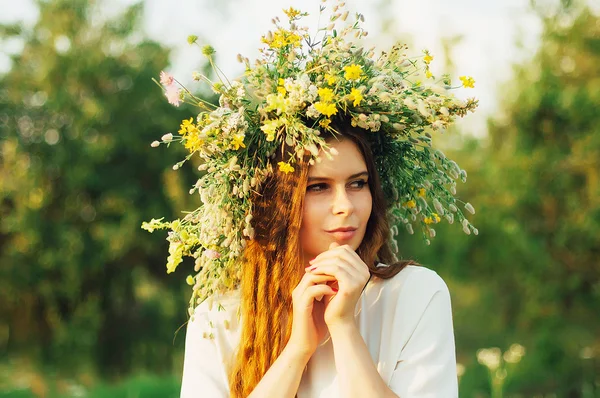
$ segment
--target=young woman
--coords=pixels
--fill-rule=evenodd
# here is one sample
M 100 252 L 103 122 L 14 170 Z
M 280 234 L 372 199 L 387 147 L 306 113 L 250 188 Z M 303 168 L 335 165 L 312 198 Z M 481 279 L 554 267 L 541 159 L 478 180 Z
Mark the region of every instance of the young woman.
M 293 173 L 275 173 L 255 198 L 255 238 L 249 241 L 242 258 L 241 289 L 217 298 L 224 308 L 210 308 L 207 300 L 198 306 L 188 325 L 181 396 L 185 398 L 200 397 L 278 397 L 320 398 L 347 397 L 458 397 L 454 339 L 449 292 L 444 282 L 435 272 L 407 261 L 396 262 L 389 246 L 389 225 L 386 216 L 387 207 L 366 132 L 342 120 L 333 127 L 342 135 L 326 137 L 336 155 L 309 166 L 307 161 L 300 162 Z
M 449 397 L 458 396 L 450 297 L 446 285 L 436 273 L 411 262 L 395 260 L 394 236 L 399 225 L 413 234 L 413 225 L 421 228 L 426 241 L 435 236 L 435 225 L 443 220 L 459 222 L 466 234 L 478 234 L 457 205 L 464 203 L 455 198 L 457 179 L 466 180 L 466 172 L 432 145 L 433 135 L 478 106 L 476 99 L 460 100 L 451 95 L 452 81 L 448 75 L 436 80 L 429 67 L 434 57 L 426 50 L 421 57 L 407 58 L 399 44 L 378 56 L 354 43 L 365 35 L 360 13 L 351 21 L 342 4 L 335 4 L 328 28 L 319 29 L 316 38 L 297 22 L 306 14 L 294 9 L 284 10 L 290 23 L 287 29 L 275 18 L 275 30 L 262 37 L 262 58 L 253 63 L 240 56 L 247 69 L 239 82 L 221 78 L 218 84 L 199 74 L 194 77 L 208 82 L 220 96 L 218 105 L 208 103 L 181 89 L 174 78 L 164 71 L 160 77 L 168 100 L 177 106 L 185 97 L 202 109 L 196 118 L 182 121 L 178 137 L 166 133 L 153 147 L 178 141 L 201 160 L 202 175 L 190 192 L 198 192 L 203 205 L 179 220 L 164 223 L 161 218 L 142 225 L 147 230 L 170 228 L 167 272 L 173 272 L 184 256 L 194 257 L 194 272 L 186 278 L 192 288 L 181 397 L 222 398 Z M 473 87 L 474 79 L 462 76 L 463 87 Z M 211 46 L 202 49 L 213 65 Z M 474 211 L 468 202 L 464 209 Z

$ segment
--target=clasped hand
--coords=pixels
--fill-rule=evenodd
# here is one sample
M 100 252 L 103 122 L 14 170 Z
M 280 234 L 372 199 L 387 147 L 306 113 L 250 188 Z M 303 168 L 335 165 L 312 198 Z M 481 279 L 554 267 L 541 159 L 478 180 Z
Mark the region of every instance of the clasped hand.
M 327 251 L 323 252 L 310 262 L 302 279 L 292 293 L 293 305 L 293 324 L 290 342 L 300 348 L 304 354 L 310 357 L 329 329 L 341 325 L 353 324 L 356 304 L 370 276 L 369 270 L 367 266 L 350 246 L 332 243 Z

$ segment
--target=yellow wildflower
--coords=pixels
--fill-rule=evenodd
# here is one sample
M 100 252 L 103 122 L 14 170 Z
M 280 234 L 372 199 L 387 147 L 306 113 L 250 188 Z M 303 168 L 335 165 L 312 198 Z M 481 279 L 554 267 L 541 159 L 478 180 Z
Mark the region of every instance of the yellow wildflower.
M 329 117 L 335 114 L 337 114 L 337 109 L 335 105 L 336 104 L 321 102 L 314 102 L 314 106 L 317 111 L 326 116 Z
M 161 229 L 166 227 L 167 226 L 162 223 L 163 218 L 165 217 L 158 219 L 154 219 L 154 218 L 149 222 L 143 222 L 141 226 L 141 228 L 151 233 L 153 233 L 155 229 Z
M 345 74 L 344 76 L 346 80 L 357 80 L 361 78 L 362 72 L 362 65 L 353 64 L 351 65 L 343 67 Z
M 183 120 L 180 126 L 180 130 L 178 131 L 180 135 L 185 136 L 186 134 L 193 133 L 197 132 L 198 130 L 197 126 L 193 124 L 193 118 L 188 119 L 190 120 Z
M 325 128 L 329 127 L 331 120 L 329 119 L 324 119 L 319 122 L 320 127 Z
M 276 133 L 277 133 L 280 126 L 282 126 L 283 122 L 281 119 L 277 119 L 273 120 L 266 120 L 260 128 L 267 136 L 267 141 L 274 141 Z
M 327 73 L 324 77 L 327 82 L 328 85 L 334 85 L 337 79 L 338 78 L 334 75 Z
M 169 255 L 167 259 L 167 273 L 171 273 L 175 271 L 178 265 L 182 262 L 183 252 L 183 242 L 171 242 L 169 246 Z
M 184 144 L 185 148 L 189 150 L 192 153 L 200 149 L 204 143 L 204 141 L 196 134 L 192 135 L 190 135 L 184 140 Z
M 180 126 L 179 133 L 183 138 L 184 145 L 190 152 L 194 152 L 200 149 L 204 142 L 199 136 L 199 129 L 197 125 L 193 123 L 193 118 L 189 118 L 191 119 L 183 120 Z
M 429 53 L 425 53 L 427 54 L 425 55 L 423 61 L 424 59 L 424 61 L 427 65 L 430 64 L 433 59 L 433 55 L 432 57 Z
M 441 219 L 437 213 L 432 213 L 432 216 L 430 217 L 426 217 L 423 221 L 427 224 L 438 223 L 442 220 Z
M 238 150 L 240 147 L 245 148 L 246 148 L 244 141 L 245 136 L 244 133 L 237 133 L 239 134 L 234 134 L 231 142 L 231 146 L 232 146 L 234 150 Z
M 426 192 L 424 188 L 420 188 L 418 191 L 418 196 L 421 197 L 425 197 L 425 192 Z
M 462 82 L 463 83 L 463 87 L 468 88 L 474 88 L 474 85 L 475 81 L 472 77 L 468 76 L 460 76 L 459 78 Z
M 352 101 L 353 101 L 353 106 L 355 106 L 355 107 L 359 105 L 363 98 L 361 91 L 355 88 L 352 88 L 351 92 L 348 96 L 348 99 Z
M 281 161 L 278 163 L 279 169 L 279 170 L 287 174 L 294 171 L 294 168 L 288 163 Z
M 416 202 L 414 200 L 410 200 L 405 203 L 404 204 L 405 207 L 410 208 L 415 208 L 416 206 Z
M 293 32 L 280 28 L 271 36 L 267 37 L 263 35 L 262 41 L 268 45 L 273 49 L 278 49 L 290 45 L 294 47 L 300 47 L 301 36 Z
M 426 76 L 426 78 L 432 78 L 433 75 L 429 69 L 427 69 L 425 74 Z
M 318 91 L 319 98 L 324 102 L 330 102 L 334 99 L 334 94 L 332 90 L 328 88 L 319 88 Z
M 267 107 L 265 107 L 265 111 L 271 111 L 276 110 L 278 115 L 287 111 L 287 106 L 284 95 L 281 93 L 276 94 L 278 95 L 272 94 L 267 95 L 266 99 Z
M 193 286 L 195 282 L 193 277 L 190 275 L 188 275 L 186 279 L 186 283 L 191 286 L 192 284 Z
M 300 15 L 301 13 L 300 11 L 291 7 L 288 10 L 284 9 L 283 10 L 283 11 L 289 19 L 294 19 Z
M 278 93 L 280 93 L 280 94 L 285 96 L 287 92 L 287 91 L 284 87 L 280 86 L 278 86 L 277 89 Z

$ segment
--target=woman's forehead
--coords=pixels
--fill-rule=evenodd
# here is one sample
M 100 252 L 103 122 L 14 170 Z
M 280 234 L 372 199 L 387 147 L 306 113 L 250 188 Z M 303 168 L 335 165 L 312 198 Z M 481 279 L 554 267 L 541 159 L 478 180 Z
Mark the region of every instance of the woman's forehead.
M 367 171 L 367 166 L 360 150 L 356 144 L 351 139 L 343 139 L 340 141 L 332 140 L 327 143 L 338 152 L 330 159 L 325 156 L 321 155 L 322 161 L 310 167 L 308 174 L 309 178 L 323 177 L 324 178 L 346 178 L 352 175 Z

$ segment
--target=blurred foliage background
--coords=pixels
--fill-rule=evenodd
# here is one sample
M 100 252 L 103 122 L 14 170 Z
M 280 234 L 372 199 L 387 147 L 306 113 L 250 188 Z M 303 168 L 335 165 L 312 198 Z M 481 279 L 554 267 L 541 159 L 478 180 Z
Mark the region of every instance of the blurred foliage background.
M 142 6 L 137 4 L 115 18 L 98 19 L 94 1 L 56 0 L 38 2 L 40 19 L 30 30 L 18 25 L 0 27 L 0 41 L 21 37 L 25 42 L 23 51 L 13 56 L 11 69 L 0 78 L 0 397 L 178 397 L 184 335 L 177 330 L 185 323 L 188 291 L 182 272 L 168 278 L 164 268 L 167 246 L 163 236 L 142 231 L 140 223 L 158 215 L 173 217 L 197 204 L 187 192 L 195 177 L 191 166 L 174 173 L 171 168 L 184 154 L 176 148 L 150 148 L 149 143 L 175 127 L 194 110 L 169 106 L 152 80 L 169 64 L 169 49 L 145 37 L 139 25 Z M 419 236 L 401 235 L 400 252 L 440 272 L 452 291 L 462 397 L 600 397 L 600 111 L 600 17 L 581 5 L 566 3 L 554 13 L 538 11 L 544 27 L 540 49 L 521 65 L 515 65 L 513 80 L 502 83 L 502 113 L 489 120 L 487 137 L 478 139 L 448 133 L 439 143 L 469 174 L 469 180 L 458 192 L 478 209 L 472 221 L 481 231 L 478 237 L 466 236 L 455 226 L 441 225 L 431 246 L 425 246 Z M 526 348 L 515 359 L 515 342 Z

